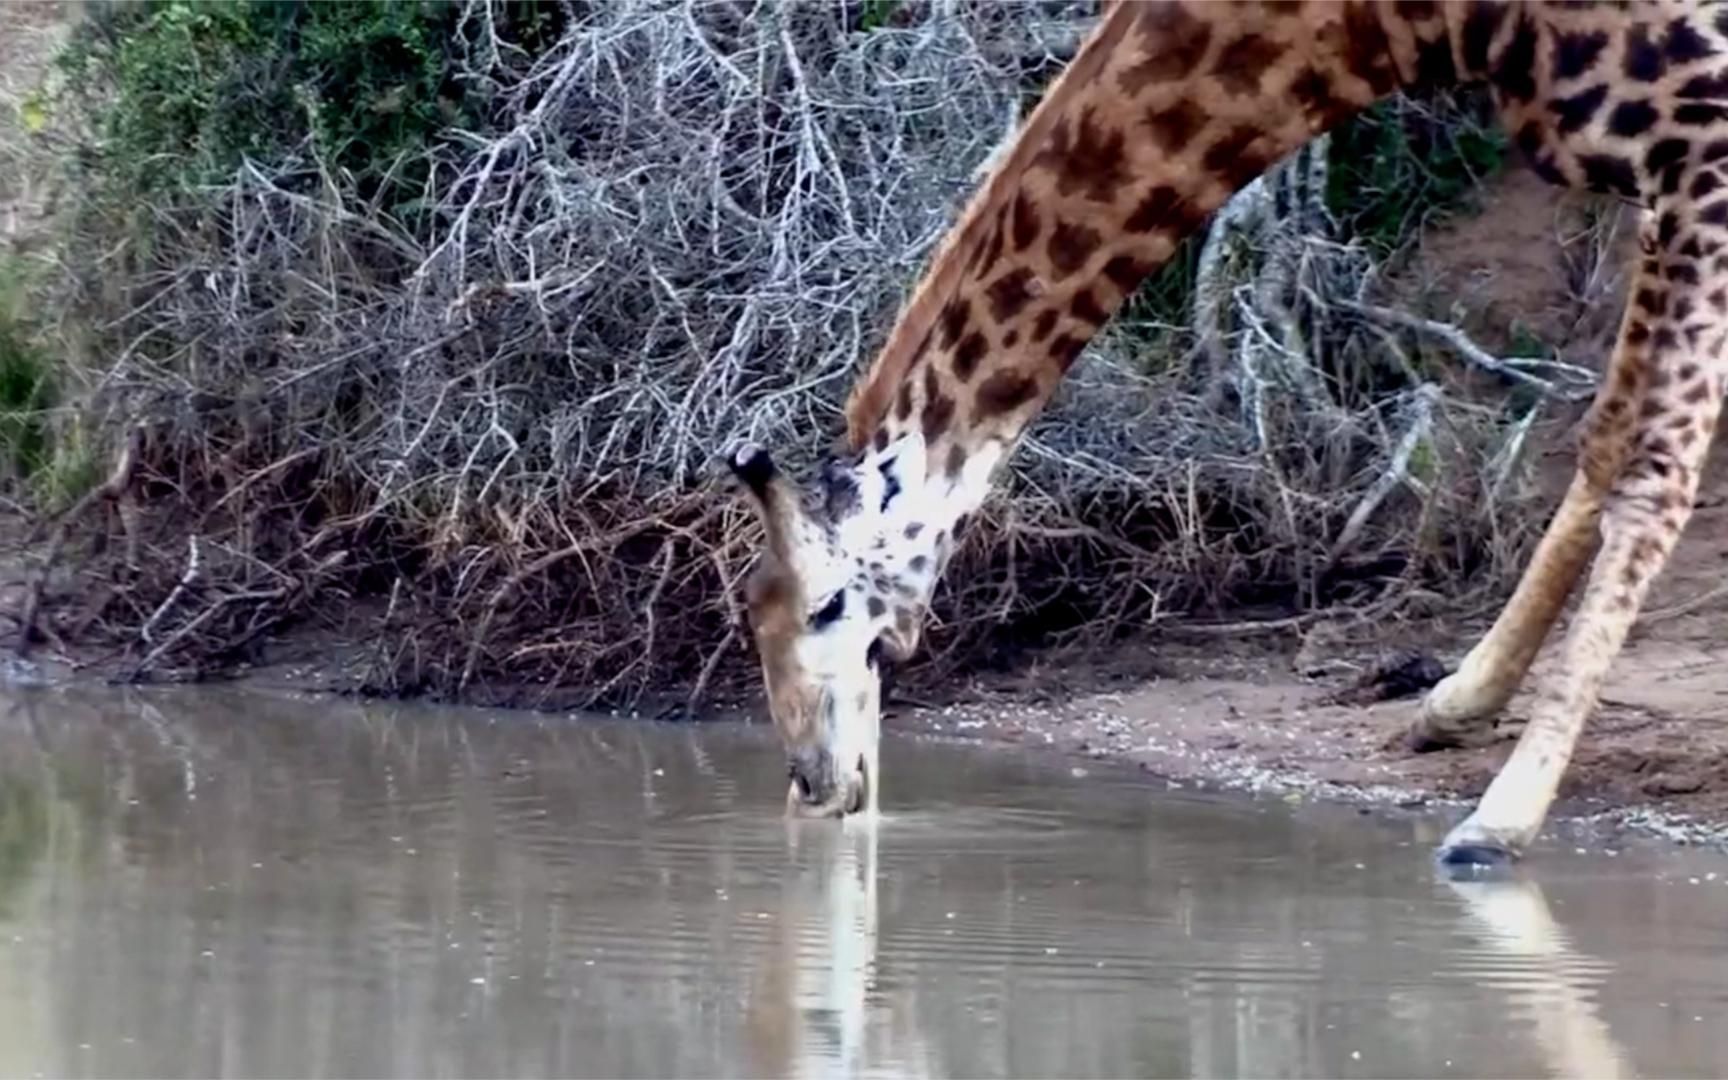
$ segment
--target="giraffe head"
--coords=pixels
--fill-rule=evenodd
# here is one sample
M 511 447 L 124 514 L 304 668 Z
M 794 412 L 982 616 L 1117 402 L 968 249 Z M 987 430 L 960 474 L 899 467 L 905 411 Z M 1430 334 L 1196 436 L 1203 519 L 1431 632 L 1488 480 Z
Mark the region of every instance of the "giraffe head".
M 822 464 L 812 484 L 794 483 L 762 448 L 748 444 L 733 451 L 728 464 L 748 492 L 764 527 L 765 548 L 746 585 L 747 610 L 764 677 L 769 709 L 788 756 L 792 785 L 787 799 L 792 810 L 810 816 L 840 816 L 873 806 L 882 664 L 907 658 L 914 650 L 940 558 L 947 551 L 948 509 L 928 478 L 924 440 L 912 432 L 878 450 Z

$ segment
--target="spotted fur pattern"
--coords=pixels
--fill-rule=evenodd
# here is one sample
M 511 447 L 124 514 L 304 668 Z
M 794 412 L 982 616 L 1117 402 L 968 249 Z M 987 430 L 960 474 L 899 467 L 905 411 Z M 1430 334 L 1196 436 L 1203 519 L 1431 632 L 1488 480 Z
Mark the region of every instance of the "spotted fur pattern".
M 1603 676 L 1688 518 L 1728 371 L 1728 6 L 1660 0 L 1614 3 L 1310 2 L 1114 2 L 944 241 L 891 335 L 847 403 L 849 473 L 863 477 L 885 456 L 914 445 L 924 473 L 902 476 L 893 498 L 812 528 L 828 537 L 762 572 L 779 584 L 751 607 L 759 622 L 775 619 L 774 605 L 810 604 L 813 582 L 844 576 L 862 592 L 844 647 L 861 655 L 852 673 L 823 691 L 830 698 L 857 698 L 864 651 L 879 640 L 908 653 L 960 522 L 987 495 L 991 475 L 1102 324 L 1207 216 L 1274 162 L 1389 93 L 1484 81 L 1492 88 L 1501 120 L 1534 168 L 1553 184 L 1611 195 L 1640 206 L 1645 218 L 1630 305 L 1603 385 L 1584 428 L 1577 477 L 1498 623 L 1426 701 L 1416 735 L 1431 745 L 1465 740 L 1478 731 L 1518 685 L 1601 537 L 1580 610 L 1519 746 L 1474 813 L 1447 841 L 1452 858 L 1515 856 L 1540 827 Z M 758 637 L 773 699 L 780 680 L 811 690 L 821 682 L 782 661 L 833 633 L 806 621 L 783 638 Z M 780 723 L 789 744 L 828 737 L 811 725 Z

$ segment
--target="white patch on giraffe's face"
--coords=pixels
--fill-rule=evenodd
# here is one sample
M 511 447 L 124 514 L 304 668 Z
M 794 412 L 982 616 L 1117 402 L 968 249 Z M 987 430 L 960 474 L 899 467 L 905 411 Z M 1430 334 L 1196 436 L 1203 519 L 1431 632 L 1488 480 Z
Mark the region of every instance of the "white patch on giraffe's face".
M 750 491 L 765 527 L 767 546 L 747 585 L 747 606 L 765 680 L 770 710 L 788 755 L 793 784 L 790 800 L 802 814 L 841 815 L 874 806 L 882 660 L 902 659 L 912 653 L 953 519 L 952 484 L 930 482 L 923 439 L 914 433 L 852 461 L 827 463 L 808 492 L 797 488 L 759 448 L 747 447 L 733 454 L 732 468 Z

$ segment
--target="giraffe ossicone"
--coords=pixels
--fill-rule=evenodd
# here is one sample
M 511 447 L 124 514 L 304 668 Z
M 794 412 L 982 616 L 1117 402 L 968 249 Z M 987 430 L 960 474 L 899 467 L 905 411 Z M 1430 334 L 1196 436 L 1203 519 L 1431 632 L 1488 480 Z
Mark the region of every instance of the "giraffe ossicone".
M 1626 4 L 1309 0 L 1281 4 L 1171 1 L 1105 4 L 1098 24 L 1007 147 L 940 246 L 888 338 L 846 403 L 848 454 L 807 487 L 791 483 L 763 452 L 732 458 L 764 521 L 767 544 L 748 586 L 748 608 L 773 716 L 792 762 L 794 807 L 840 815 L 875 801 L 880 658 L 909 656 L 963 516 L 981 505 L 998 468 L 1099 328 L 1209 215 L 1278 160 L 1359 110 L 1402 89 L 1488 83 L 1503 124 L 1534 170 L 1551 183 L 1623 198 L 1644 214 L 1629 303 L 1606 376 L 1581 430 L 1577 475 L 1495 625 L 1425 700 L 1414 734 L 1427 746 L 1469 742 L 1516 691 L 1579 579 L 1590 568 L 1583 597 L 1517 746 L 1473 812 L 1448 835 L 1442 861 L 1492 864 L 1517 856 L 1539 832 L 1607 670 L 1687 521 L 1728 380 L 1728 12 L 1720 5 L 1670 0 Z

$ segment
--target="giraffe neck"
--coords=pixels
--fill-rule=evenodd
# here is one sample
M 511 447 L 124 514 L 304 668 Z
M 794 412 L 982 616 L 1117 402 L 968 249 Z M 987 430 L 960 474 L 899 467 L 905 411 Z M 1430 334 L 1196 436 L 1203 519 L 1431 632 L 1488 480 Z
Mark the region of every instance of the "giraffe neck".
M 1321 3 L 1283 5 L 1145 3 L 1115 4 L 1027 122 L 938 252 L 888 340 L 848 403 L 849 441 L 856 451 L 914 430 L 924 435 L 930 481 L 949 490 L 956 514 L 969 511 L 985 499 L 995 470 L 1099 328 L 1211 213 L 1280 158 L 1400 86 L 1453 84 L 1461 67 L 1482 70 L 1490 42 L 1471 39 L 1468 13 L 1448 11 L 1461 5 Z M 1476 36 L 1493 37 L 1497 20 Z

